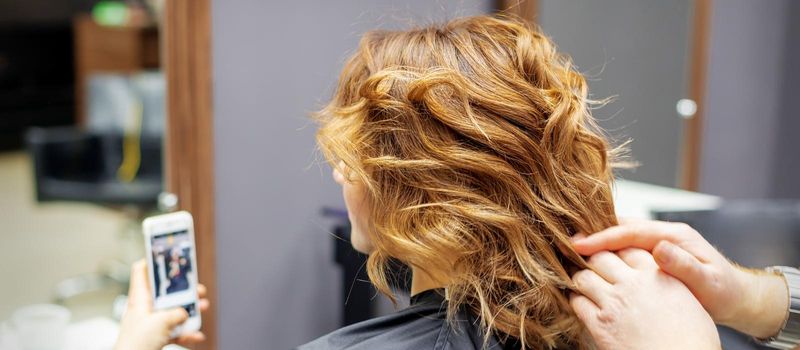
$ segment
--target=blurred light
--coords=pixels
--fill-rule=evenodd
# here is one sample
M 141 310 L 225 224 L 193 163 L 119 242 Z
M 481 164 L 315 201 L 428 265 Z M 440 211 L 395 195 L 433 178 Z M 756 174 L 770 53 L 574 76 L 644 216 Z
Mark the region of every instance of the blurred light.
M 173 193 L 167 192 L 161 192 L 158 197 L 158 206 L 161 211 L 166 212 L 174 211 L 177 207 L 179 200 L 177 195 Z
M 92 15 L 94 19 L 98 24 L 108 26 L 122 26 L 127 22 L 129 14 L 128 12 L 128 8 L 123 2 L 117 1 L 101 1 L 94 6 L 92 10 Z
M 697 106 L 694 100 L 688 99 L 681 99 L 677 102 L 676 107 L 677 112 L 683 119 L 691 119 L 695 114 L 697 110 Z

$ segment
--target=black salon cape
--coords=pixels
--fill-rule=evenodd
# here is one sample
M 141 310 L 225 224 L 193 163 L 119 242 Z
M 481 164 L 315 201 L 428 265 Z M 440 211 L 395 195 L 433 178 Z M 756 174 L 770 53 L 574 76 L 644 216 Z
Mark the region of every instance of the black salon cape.
M 342 328 L 297 348 L 299 350 L 373 350 L 377 349 L 396 350 L 460 350 L 483 349 L 484 339 L 479 322 L 464 309 L 456 314 L 455 322 L 446 322 L 446 305 L 442 290 L 429 290 L 413 296 L 409 307 L 395 313 L 361 322 Z M 493 336 L 485 349 L 498 350 L 515 349 L 517 346 L 501 346 Z

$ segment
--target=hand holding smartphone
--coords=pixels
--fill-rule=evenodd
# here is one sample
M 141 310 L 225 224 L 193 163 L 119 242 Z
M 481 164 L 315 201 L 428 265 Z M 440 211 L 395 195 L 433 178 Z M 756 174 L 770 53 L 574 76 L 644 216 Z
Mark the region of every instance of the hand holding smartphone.
M 200 330 L 201 320 L 197 291 L 198 281 L 196 267 L 196 259 L 193 224 L 193 218 L 188 212 L 182 211 L 146 218 L 143 223 L 143 231 L 145 240 L 148 274 L 154 303 L 153 308 L 159 310 L 180 307 L 184 308 L 189 315 L 188 320 L 174 330 L 172 336 L 175 337 L 181 334 Z

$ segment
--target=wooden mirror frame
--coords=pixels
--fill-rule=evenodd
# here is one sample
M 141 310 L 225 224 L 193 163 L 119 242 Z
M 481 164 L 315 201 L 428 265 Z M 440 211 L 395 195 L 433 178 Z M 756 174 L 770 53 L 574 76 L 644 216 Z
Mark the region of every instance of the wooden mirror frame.
M 691 39 L 690 47 L 688 87 L 688 97 L 696 102 L 697 109 L 693 117 L 684 122 L 684 135 L 680 180 L 680 187 L 686 190 L 695 191 L 699 190 L 699 184 L 703 134 L 703 128 L 708 59 L 708 53 L 710 42 L 710 32 L 712 9 L 712 0 L 694 0 L 693 7 L 692 27 L 690 31 Z
M 206 336 L 206 341 L 195 349 L 217 350 L 216 263 L 214 192 L 213 101 L 212 95 L 211 6 L 210 0 L 165 0 L 162 37 L 163 64 L 167 85 L 166 102 L 167 108 L 166 157 L 166 189 L 178 196 L 180 209 L 190 211 L 194 216 L 199 279 L 207 288 L 212 307 L 202 314 L 202 330 Z

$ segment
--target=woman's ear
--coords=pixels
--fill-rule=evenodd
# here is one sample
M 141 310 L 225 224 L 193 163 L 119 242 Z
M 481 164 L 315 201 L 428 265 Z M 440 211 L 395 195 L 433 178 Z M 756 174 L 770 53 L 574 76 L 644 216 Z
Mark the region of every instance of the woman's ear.
M 344 176 L 341 172 L 338 167 L 334 167 L 332 171 L 332 176 L 335 181 L 336 182 L 341 185 L 344 185 L 345 181 L 346 181 Z

